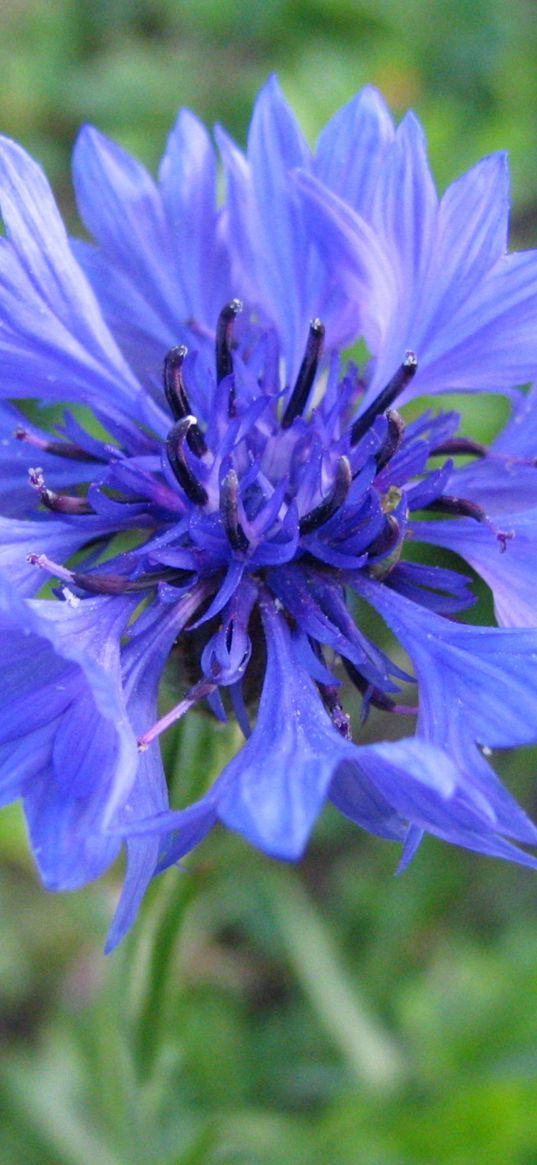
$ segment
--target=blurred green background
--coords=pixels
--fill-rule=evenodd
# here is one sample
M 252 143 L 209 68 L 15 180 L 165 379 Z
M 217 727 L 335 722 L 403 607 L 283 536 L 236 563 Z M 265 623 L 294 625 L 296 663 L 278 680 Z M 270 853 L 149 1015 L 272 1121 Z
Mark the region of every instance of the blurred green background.
M 302 866 L 292 870 L 270 862 L 234 837 L 216 833 L 190 861 L 190 873 L 170 872 L 153 887 L 133 937 L 108 961 L 101 954 L 121 872 L 75 896 L 48 896 L 37 884 L 18 811 L 10 808 L 0 816 L 2 938 L 0 944 L 0 1163 L 7 1165 L 290 1165 L 534 1165 L 537 1161 L 537 886 L 535 875 L 427 841 L 406 875 L 395 879 L 396 849 L 363 835 L 327 810 Z M 45 164 L 68 216 L 72 213 L 68 159 L 79 123 L 92 120 L 154 167 L 178 106 L 187 104 L 209 122 L 220 120 L 243 142 L 254 94 L 274 69 L 312 141 L 325 119 L 368 80 L 380 85 L 397 115 L 412 105 L 426 124 L 434 170 L 441 187 L 491 148 L 509 148 L 513 175 L 513 228 L 518 245 L 535 245 L 537 209 L 537 15 L 534 0 L 362 0 L 236 0 L 232 3 L 125 0 L 4 0 L 0 12 L 0 130 L 19 139 Z M 181 786 L 219 763 L 233 742 L 195 716 L 166 747 L 181 751 Z M 533 760 L 529 754 L 504 759 L 504 777 L 531 812 L 537 811 Z

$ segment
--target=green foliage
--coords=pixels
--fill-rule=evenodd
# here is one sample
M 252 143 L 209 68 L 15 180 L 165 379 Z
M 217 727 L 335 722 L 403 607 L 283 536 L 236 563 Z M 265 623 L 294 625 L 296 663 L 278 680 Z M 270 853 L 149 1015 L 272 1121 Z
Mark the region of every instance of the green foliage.
M 120 874 L 73 896 L 53 897 L 40 889 L 30 864 L 19 811 L 5 809 L 0 817 L 2 943 L 0 947 L 0 1025 L 4 1049 L 0 1072 L 0 1159 L 4 1165 L 356 1165 L 531 1165 L 537 1158 L 537 944 L 535 875 L 428 842 L 403 878 L 394 878 L 396 848 L 363 836 L 327 811 L 300 869 L 273 864 L 237 839 L 217 832 L 188 862 L 188 871 L 171 871 L 155 884 L 133 936 L 107 961 L 101 952 Z M 398 114 L 412 104 L 426 123 L 434 168 L 441 184 L 492 148 L 510 147 L 518 239 L 530 241 L 535 221 L 536 25 L 530 0 L 406 0 L 237 0 L 231 5 L 208 0 L 97 0 L 89 6 L 73 0 L 8 0 L 0 11 L 0 114 L 2 131 L 17 137 L 42 159 L 69 214 L 68 159 L 78 124 L 89 119 L 155 166 L 178 105 L 185 104 L 244 139 L 254 91 L 275 68 L 311 139 L 331 112 L 367 80 L 379 84 Z M 197 793 L 233 746 L 226 732 L 207 735 L 203 718 L 192 717 L 168 745 L 178 803 Z M 509 783 L 535 811 L 531 760 L 504 762 Z
M 368 838 L 327 811 L 304 863 L 297 869 L 272 863 L 232 836 L 218 832 L 178 871 L 171 871 L 155 883 L 133 935 L 108 961 L 100 953 L 115 890 L 114 878 L 69 898 L 48 896 L 34 884 L 21 849 L 5 867 L 2 891 L 3 937 L 0 981 L 5 1051 L 0 1077 L 0 1159 L 8 1165 L 84 1165 L 97 1159 L 107 1165 L 326 1165 L 367 1161 L 367 1165 L 471 1165 L 482 1157 L 496 1165 L 530 1165 L 537 1153 L 534 1113 L 537 1096 L 537 931 L 534 926 L 535 875 L 428 841 L 404 877 L 393 878 L 397 847 Z M 202 755 L 207 772 L 219 759 L 205 750 L 205 723 L 201 716 L 191 719 L 179 774 L 184 795 L 197 780 Z
M 397 113 L 414 106 L 426 122 L 434 168 L 442 185 L 484 153 L 504 146 L 511 151 L 515 200 L 524 234 L 533 228 L 537 159 L 533 141 L 537 104 L 534 63 L 537 49 L 537 26 L 531 0 L 450 0 L 376 0 L 234 0 L 233 5 L 204 0 L 97 0 L 91 5 L 65 0 L 45 5 L 39 0 L 6 0 L 0 11 L 0 108 L 3 130 L 21 139 L 42 158 L 68 203 L 67 177 L 70 149 L 80 122 L 94 121 L 154 166 L 178 107 L 186 103 L 208 122 L 219 121 L 244 139 L 253 95 L 270 71 L 276 70 L 311 139 L 329 115 L 368 80 L 380 86 Z

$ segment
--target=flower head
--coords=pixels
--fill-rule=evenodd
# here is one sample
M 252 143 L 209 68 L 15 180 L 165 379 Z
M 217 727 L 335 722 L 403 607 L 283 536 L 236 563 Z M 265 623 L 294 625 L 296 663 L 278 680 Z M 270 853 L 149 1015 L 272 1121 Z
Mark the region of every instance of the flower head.
M 537 740 L 537 610 L 532 580 L 537 554 L 537 473 L 534 460 L 535 396 L 519 391 L 537 366 L 537 255 L 506 255 L 507 197 L 504 155 L 487 158 L 437 199 L 420 128 L 411 114 L 396 131 L 379 94 L 367 88 L 327 125 L 312 156 L 274 80 L 258 98 L 245 156 L 221 131 L 217 132 L 227 188 L 223 204 L 216 201 L 216 154 L 194 116 L 182 112 L 170 138 L 157 185 L 137 162 L 93 130 L 83 131 L 75 153 L 75 188 L 92 244 L 68 241 L 44 175 L 19 147 L 5 140 L 0 150 L 0 198 L 7 235 L 0 245 L 0 311 L 3 397 L 64 405 L 63 419 L 51 428 L 12 403 L 2 405 L 0 557 L 3 631 L 7 649 L 0 728 L 0 774 L 6 798 L 24 797 L 36 857 L 46 885 L 60 890 L 99 875 L 126 840 L 129 869 L 109 945 L 124 934 L 152 875 L 179 860 L 219 819 L 277 858 L 298 859 L 326 798 L 365 829 L 403 843 L 403 864 L 413 855 L 424 829 L 462 846 L 536 866 L 537 860 L 516 845 L 537 843 L 537 831 L 493 773 L 488 750 Z M 157 738 L 200 703 L 220 719 L 235 717 L 246 741 L 201 800 L 181 811 L 169 805 Z M 412 398 L 450 390 L 506 393 L 512 418 L 491 449 L 467 437 L 454 410 L 398 411 Z M 418 541 L 455 550 L 493 589 L 500 627 L 472 626 L 457 617 L 474 603 L 471 579 L 456 570 L 414 559 Z M 364 721 L 375 706 L 407 724 L 400 741 L 361 744 L 350 718 L 355 705 Z M 182 677 L 183 698 L 159 720 L 159 677 L 169 660 Z M 375 609 L 407 653 L 412 670 L 372 636 L 367 610 Z M 361 339 L 361 358 L 348 361 L 343 349 Z

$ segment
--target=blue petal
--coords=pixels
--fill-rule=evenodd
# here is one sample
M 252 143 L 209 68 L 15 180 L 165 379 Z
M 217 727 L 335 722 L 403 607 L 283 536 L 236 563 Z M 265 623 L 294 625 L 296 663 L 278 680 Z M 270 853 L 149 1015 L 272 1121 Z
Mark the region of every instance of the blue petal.
M 162 199 L 170 227 L 177 244 L 178 273 L 186 315 L 213 328 L 223 304 L 231 298 L 232 292 L 228 257 L 222 241 L 216 195 L 216 159 L 208 134 L 197 118 L 187 110 L 182 110 L 169 137 L 159 174 Z
M 173 327 L 177 317 L 174 307 L 180 295 L 180 287 L 174 276 L 174 250 L 159 192 L 149 174 L 141 164 L 95 129 L 87 126 L 78 137 L 73 157 L 73 178 L 80 214 L 87 228 L 99 244 L 108 260 L 131 280 L 134 287 L 142 287 L 154 311 L 158 311 L 166 325 Z
M 24 795 L 32 845 L 44 882 L 53 889 L 77 887 L 101 873 L 117 851 L 103 831 L 130 790 L 138 762 L 135 739 L 127 721 L 119 683 L 119 637 L 133 607 L 133 601 L 87 600 L 74 609 L 63 603 L 24 601 L 5 578 L 0 577 L 0 624 L 5 647 L 2 672 L 3 694 L 0 722 L 0 777 L 4 800 Z M 1 747 L 16 738 L 14 749 Z
M 502 831 L 523 842 L 537 843 L 537 830 L 504 790 L 490 769 L 479 785 L 462 770 L 458 770 L 449 756 L 421 740 L 415 739 L 373 746 L 361 750 L 359 766 L 397 814 L 409 821 L 413 829 L 426 830 L 454 844 L 536 868 L 537 859 L 523 852 L 501 837 Z M 361 785 L 363 778 L 361 771 L 356 782 Z M 407 852 L 403 857 L 405 863 L 410 859 Z
M 132 416 L 136 409 L 139 388 L 105 324 L 92 291 L 71 252 L 65 230 L 47 182 L 41 170 L 22 149 L 7 139 L 0 139 L 0 203 L 8 237 L 0 242 L 0 289 L 2 297 L 3 345 L 3 392 L 13 397 L 42 396 L 45 400 L 66 399 L 88 401 L 110 396 Z
M 147 297 L 144 283 L 135 284 L 127 272 L 94 245 L 78 240 L 72 240 L 71 249 L 97 297 L 102 312 L 108 326 L 130 367 L 140 382 L 149 386 L 156 382 L 156 373 L 161 367 L 163 354 L 179 342 L 186 343 L 190 336 L 190 332 L 181 321 L 174 327 L 171 321 L 164 320 L 157 304 Z
M 438 567 L 400 561 L 391 572 L 389 578 L 390 587 L 421 605 L 442 614 L 451 614 L 468 608 L 476 602 L 476 597 L 468 589 L 472 582 L 469 578 L 457 572 Z
M 388 325 L 399 307 L 399 292 L 392 258 L 384 242 L 371 225 L 340 198 L 307 172 L 298 172 L 295 178 L 296 188 L 310 229 L 328 273 L 337 272 L 338 285 L 345 292 L 345 301 L 339 305 L 341 320 L 331 320 L 331 331 L 334 335 L 334 344 L 344 346 L 362 335 L 373 353 L 382 352 Z M 398 351 L 399 365 L 404 352 Z
M 404 840 L 408 827 L 406 821 L 380 792 L 364 770 L 356 763 L 345 762 L 338 766 L 330 787 L 329 795 L 330 799 L 339 811 L 363 829 L 377 836 L 394 840 Z M 401 779 L 406 779 L 404 770 Z
M 424 354 L 427 364 L 427 378 L 423 378 L 420 389 L 428 392 L 465 391 L 502 392 L 533 379 L 537 359 L 537 339 L 535 333 L 535 320 L 537 309 L 537 251 L 506 255 L 498 261 L 461 307 L 451 316 L 448 303 L 445 304 L 444 327 L 437 330 L 426 345 Z M 413 385 L 411 396 L 416 394 L 418 385 Z
M 355 747 L 338 734 L 323 707 L 314 684 L 305 670 L 298 664 L 286 622 L 269 599 L 261 605 L 267 645 L 267 666 L 255 729 L 241 751 L 227 766 L 219 779 L 218 814 L 224 823 L 244 834 L 250 841 L 274 856 L 291 860 L 300 858 L 315 820 L 325 798 L 338 763 L 355 758 Z
M 428 266 L 437 220 L 438 199 L 427 161 L 425 138 L 421 126 L 413 114 L 408 114 L 399 127 L 385 160 L 376 189 L 371 219 L 373 225 L 385 242 L 397 265 L 400 282 L 401 310 L 405 288 L 409 307 L 411 311 L 416 292 Z
M 466 349 L 457 351 L 463 333 L 471 345 L 478 320 L 475 303 L 481 298 L 483 285 L 495 267 L 505 256 L 508 206 L 508 174 L 505 154 L 498 154 L 486 159 L 449 187 L 435 215 L 434 199 L 424 161 L 411 163 L 412 154 L 419 158 L 419 140 L 415 131 L 402 146 L 400 179 L 396 168 L 394 198 L 397 198 L 398 180 L 401 188 L 413 173 L 417 194 L 401 195 L 401 207 L 414 208 L 413 218 L 393 212 L 394 223 L 389 234 L 401 269 L 400 304 L 390 324 L 385 347 L 376 370 L 371 390 L 376 392 L 387 381 L 406 347 L 418 352 L 420 379 L 412 384 L 406 396 L 455 387 L 451 350 L 455 349 L 463 376 L 462 361 L 466 358 L 466 388 L 481 371 Z M 420 232 L 421 201 L 426 225 L 421 238 Z M 382 235 L 386 228 L 377 214 L 377 225 Z M 413 238 L 417 252 L 414 257 L 411 252 Z M 478 385 L 487 387 L 482 378 Z M 408 303 L 406 322 L 404 313 Z
M 516 462 L 517 452 L 513 448 L 513 460 L 509 460 L 509 454 L 500 452 L 497 458 L 492 450 L 491 455 L 474 463 L 470 463 L 454 470 L 449 478 L 444 492 L 476 502 L 499 526 L 510 521 L 510 516 L 523 511 L 537 509 L 537 468 L 529 463 Z M 523 419 L 529 433 L 522 440 L 531 450 L 535 418 L 529 413 Z M 537 434 L 533 448 L 537 448 Z M 497 449 L 498 442 L 493 446 L 493 450 Z M 524 451 L 519 456 L 526 456 Z M 528 457 L 533 455 L 528 451 Z
M 500 625 L 506 627 L 535 627 L 537 623 L 537 509 L 505 515 L 508 535 L 512 535 L 503 545 L 488 527 L 466 518 L 451 522 L 414 523 L 413 536 L 418 540 L 442 546 L 462 556 L 484 579 L 492 590 L 495 612 Z
M 418 729 L 425 737 L 449 749 L 458 759 L 466 755 L 469 741 L 492 747 L 506 747 L 535 742 L 537 737 L 537 629 L 473 627 L 450 621 L 420 607 L 393 591 L 362 576 L 354 576 L 353 587 L 381 614 L 409 655 L 414 665 L 419 686 L 419 706 Z
M 419 350 L 430 344 L 441 329 L 449 328 L 452 318 L 459 309 L 464 310 L 470 297 L 497 262 L 506 255 L 509 205 L 509 176 L 506 154 L 498 153 L 483 160 L 450 186 L 441 200 L 438 217 L 436 251 L 433 260 L 433 268 L 428 274 L 421 297 L 421 319 L 416 341 Z
M 258 272 L 263 269 L 266 303 L 274 305 L 290 357 L 290 377 L 298 371 L 307 332 L 309 308 L 306 298 L 309 280 L 303 275 L 307 267 L 307 239 L 303 217 L 298 213 L 289 183 L 289 173 L 300 165 L 309 168 L 311 163 L 309 150 L 292 112 L 283 97 L 276 80 L 272 78 L 261 91 L 255 106 L 248 138 L 248 160 L 251 166 L 252 182 L 262 231 L 258 239 Z M 295 291 L 289 298 L 288 289 L 291 285 Z
M 493 452 L 498 452 L 516 457 L 526 457 L 534 462 L 537 445 L 537 385 L 535 385 L 525 394 L 520 394 L 510 419 L 492 446 Z
M 24 806 L 32 848 L 42 881 L 48 890 L 56 891 L 75 890 L 100 876 L 117 857 L 120 847 L 120 841 L 103 833 L 101 816 L 89 800 L 81 802 L 65 795 L 65 791 L 56 785 L 53 767 L 41 771 L 39 781 L 32 793 L 25 798 Z M 102 757 L 95 748 L 92 754 L 96 764 L 101 763 Z
M 408 830 L 408 819 L 413 820 L 411 811 L 412 791 L 415 786 L 443 803 L 452 797 L 457 785 L 458 773 L 452 760 L 441 750 L 421 740 L 410 738 L 399 741 L 360 747 L 354 762 L 346 762 L 338 767 L 330 788 L 330 798 L 339 810 L 364 829 L 380 836 L 397 840 L 405 840 Z M 402 797 L 395 796 L 392 782 L 403 787 Z
M 158 827 L 145 836 L 137 836 L 136 824 L 147 819 L 156 824 L 168 809 L 167 786 L 159 748 L 157 743 L 140 754 L 136 777 L 128 798 L 113 823 L 113 832 L 127 838 L 127 867 L 124 885 L 105 947 L 107 954 L 119 943 L 134 921 L 147 886 L 156 872 L 161 841 Z M 158 692 L 161 675 L 171 647 L 180 630 L 192 616 L 199 601 L 194 594 L 188 594 L 177 603 L 164 608 L 158 604 L 148 611 L 143 626 L 139 620 L 132 639 L 124 649 L 122 661 L 124 692 L 130 723 L 137 736 L 141 736 L 157 719 Z
M 446 195 L 437 212 L 418 127 L 413 120 L 403 123 L 377 184 L 376 209 L 366 223 L 344 201 L 310 175 L 302 175 L 297 179 L 317 244 L 329 268 L 338 270 L 338 278 L 350 298 L 360 305 L 361 318 L 355 317 L 356 330 L 362 333 L 377 358 L 366 401 L 376 396 L 400 364 L 406 348 L 418 352 L 419 370 L 405 396 L 407 400 L 420 392 L 463 391 L 507 392 L 533 378 L 537 359 L 537 341 L 534 324 L 537 307 L 537 252 L 503 255 L 507 193 L 505 160 L 502 154 L 483 161 Z M 403 187 L 409 196 L 400 198 Z M 475 261 L 470 270 L 470 255 Z
M 262 307 L 264 316 L 273 321 L 281 339 L 289 383 L 293 382 L 300 364 L 311 318 L 320 315 L 327 326 L 328 343 L 337 344 L 342 336 L 340 324 L 342 297 L 338 281 L 325 268 L 311 243 L 308 219 L 297 200 L 293 172 L 298 168 L 311 169 L 311 155 L 294 117 L 273 77 L 261 92 L 255 107 L 248 140 L 247 162 L 230 140 L 219 130 L 218 138 L 228 180 L 228 201 L 225 218 L 226 236 L 235 261 L 235 276 L 239 293 Z M 295 290 L 291 298 L 287 292 L 290 286 Z
M 293 616 L 301 630 L 319 642 L 327 645 L 352 662 L 371 682 L 385 690 L 395 690 L 395 686 L 389 681 L 382 655 L 357 628 L 341 597 L 337 584 L 324 583 L 293 565 L 281 570 L 268 572 L 267 581 L 275 595 L 281 600 L 286 610 Z
M 322 132 L 319 138 L 316 151 L 314 171 L 318 178 L 348 203 L 357 213 L 367 216 L 370 212 L 375 188 L 383 161 L 394 136 L 393 120 L 380 93 L 371 86 L 367 86 L 337 112 Z

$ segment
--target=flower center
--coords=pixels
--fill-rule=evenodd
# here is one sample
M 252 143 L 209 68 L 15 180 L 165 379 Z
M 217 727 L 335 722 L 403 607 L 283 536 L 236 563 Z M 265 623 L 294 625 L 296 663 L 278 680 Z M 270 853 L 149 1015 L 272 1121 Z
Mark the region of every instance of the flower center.
M 262 595 L 272 594 L 292 629 L 302 636 L 302 652 L 338 732 L 348 735 L 348 719 L 340 706 L 337 681 L 325 663 L 326 648 L 342 659 L 349 678 L 363 695 L 365 714 L 370 704 L 398 712 L 415 711 L 396 702 L 391 675 L 402 675 L 356 628 L 345 604 L 345 590 L 360 571 L 388 585 L 435 587 L 418 573 L 408 578 L 409 567 L 401 558 L 410 514 L 425 510 L 487 522 L 504 550 L 509 535 L 494 529 L 482 509 L 446 491 L 456 454 L 484 457 L 488 450 L 457 435 L 457 414 L 427 415 L 407 425 L 393 406 L 417 373 L 417 357 L 409 351 L 383 391 L 356 415 L 365 390 L 357 368 L 350 364 L 341 376 L 337 354 L 322 365 L 325 328 L 319 319 L 312 320 L 295 384 L 282 392 L 270 334 L 256 327 L 234 298 L 221 311 L 216 325 L 214 370 L 204 370 L 200 353 L 191 355 L 183 344 L 171 349 L 163 360 L 163 391 L 173 422 L 164 440 L 141 433 L 141 448 L 111 447 L 77 430 L 81 440 L 45 440 L 24 429 L 16 434 L 49 455 L 95 466 L 95 475 L 87 494 L 61 495 L 47 487 L 41 466 L 30 470 L 30 482 L 44 506 L 79 531 L 80 560 L 72 567 L 57 564 L 36 549 L 29 560 L 67 584 L 60 596 L 77 603 L 87 594 L 126 596 L 139 593 L 148 603 L 180 603 L 185 595 L 195 616 L 194 629 L 183 631 L 195 646 L 196 668 L 191 689 L 178 706 L 141 739 L 142 748 L 197 701 L 207 698 L 219 715 L 219 689 L 229 687 L 240 724 L 248 731 L 240 686 L 255 649 L 254 614 Z M 446 570 L 439 572 L 453 612 L 471 603 L 464 580 Z M 110 553 L 111 536 L 135 537 L 135 547 Z M 310 399 L 322 372 L 325 382 L 310 408 Z M 448 458 L 431 469 L 430 458 Z
M 171 349 L 165 358 L 163 376 L 165 394 L 175 422 L 166 439 L 166 452 L 170 468 L 187 501 L 205 511 L 208 519 L 217 512 L 231 552 L 251 558 L 262 543 L 281 547 L 285 540 L 293 558 L 302 542 L 309 553 L 313 550 L 307 539 L 334 519 L 353 491 L 362 515 L 353 507 L 353 516 L 363 528 L 359 556 L 384 557 L 394 564 L 396 547 L 401 541 L 401 526 L 383 501 L 371 507 L 369 533 L 366 510 L 368 488 L 401 447 L 405 426 L 399 414 L 389 408 L 410 382 L 418 367 L 415 354 L 407 351 L 403 363 L 375 401 L 345 430 L 342 409 L 318 410 L 307 421 L 303 420 L 322 358 L 325 330 L 319 318 L 312 320 L 297 378 L 281 408 L 279 385 L 267 394 L 263 375 L 264 391 L 255 395 L 244 364 L 238 373 L 233 359 L 235 321 L 242 311 L 242 303 L 236 298 L 222 308 L 216 328 L 216 387 L 225 386 L 225 395 L 215 405 L 225 416 L 212 446 L 194 414 L 184 378 L 184 366 L 188 352 L 185 345 Z M 285 522 L 295 535 L 285 539 L 283 533 Z M 368 483 L 363 480 L 366 466 L 371 470 Z

